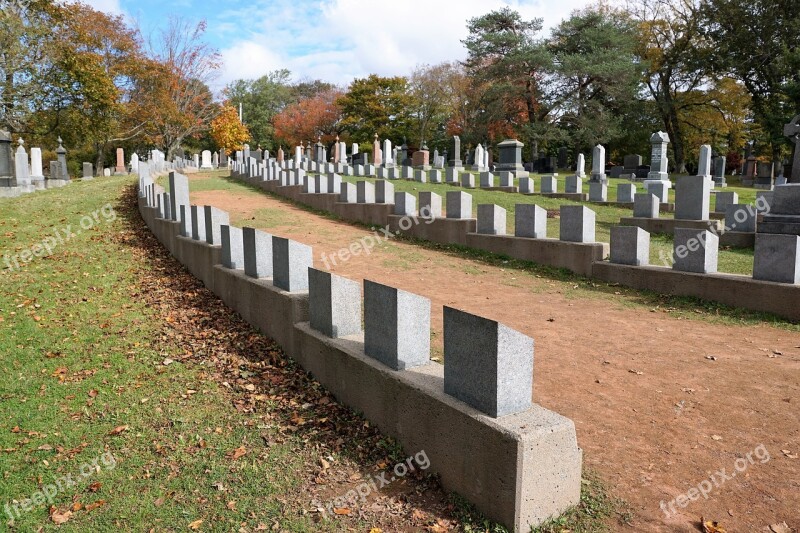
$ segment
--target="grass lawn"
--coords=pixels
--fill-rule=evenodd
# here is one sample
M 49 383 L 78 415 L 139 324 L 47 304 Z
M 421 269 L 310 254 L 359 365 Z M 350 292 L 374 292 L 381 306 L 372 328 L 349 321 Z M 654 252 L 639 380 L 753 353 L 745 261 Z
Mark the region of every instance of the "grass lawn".
M 362 417 L 340 406 L 269 340 L 255 333 L 178 265 L 156 243 L 133 208 L 130 177 L 111 177 L 0 201 L 0 253 L 5 263 L 0 274 L 0 357 L 5 371 L 0 376 L 0 522 L 12 531 L 106 531 L 118 529 L 136 531 L 369 531 L 426 530 L 504 531 L 480 517 L 458 498 L 443 492 L 433 478 L 419 471 L 387 494 L 372 495 L 368 504 L 325 514 L 320 509 L 365 479 L 405 459 L 396 443 L 379 435 Z M 616 504 L 607 498 L 599 482 L 589 479 L 581 507 L 541 531 L 595 531 L 613 515 Z

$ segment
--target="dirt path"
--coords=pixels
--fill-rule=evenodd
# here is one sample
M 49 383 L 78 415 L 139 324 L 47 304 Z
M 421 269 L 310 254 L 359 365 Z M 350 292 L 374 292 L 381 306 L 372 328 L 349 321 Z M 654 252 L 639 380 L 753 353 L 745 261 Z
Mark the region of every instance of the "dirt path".
M 508 270 L 394 240 L 377 246 L 370 254 L 328 264 L 332 272 L 357 280 L 368 278 L 431 298 L 434 356 L 441 354 L 442 305 L 449 305 L 502 322 L 536 339 L 534 401 L 574 420 L 586 467 L 598 471 L 614 493 L 629 502 L 633 517 L 629 531 L 695 531 L 701 516 L 722 522 L 730 532 L 769 531 L 769 525 L 785 521 L 796 532 L 800 525 L 800 334 L 765 326 L 731 326 L 678 318 L 604 296 L 577 299 L 569 295 L 569 285 L 515 270 Z M 315 267 L 326 268 L 324 257 L 330 257 L 371 232 L 313 214 L 266 195 L 207 191 L 192 193 L 192 203 L 214 205 L 230 212 L 234 225 L 249 225 L 314 246 Z M 660 505 L 663 500 L 668 513 L 671 501 L 698 486 L 709 493 L 682 507 L 675 501 L 669 519 Z

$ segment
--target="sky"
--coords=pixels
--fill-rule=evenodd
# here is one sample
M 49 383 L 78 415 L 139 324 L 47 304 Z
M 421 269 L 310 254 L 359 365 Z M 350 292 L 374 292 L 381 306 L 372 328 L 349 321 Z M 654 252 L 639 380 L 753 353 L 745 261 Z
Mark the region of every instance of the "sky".
M 236 79 L 255 79 L 271 71 L 283 68 L 290 70 L 294 80 L 319 79 L 345 87 L 353 80 L 373 73 L 384 76 L 407 75 L 418 65 L 465 59 L 466 51 L 461 42 L 467 35 L 466 24 L 468 20 L 507 5 L 520 12 L 525 19 L 544 18 L 544 35 L 572 12 L 589 4 L 589 0 L 335 0 L 318 1 L 298 0 L 272 0 L 228 1 L 180 0 L 169 2 L 150 0 L 82 0 L 98 10 L 121 15 L 140 26 L 145 34 L 164 26 L 170 15 L 178 15 L 193 21 L 207 20 L 206 41 L 220 51 L 224 63 L 214 89 L 218 90 Z

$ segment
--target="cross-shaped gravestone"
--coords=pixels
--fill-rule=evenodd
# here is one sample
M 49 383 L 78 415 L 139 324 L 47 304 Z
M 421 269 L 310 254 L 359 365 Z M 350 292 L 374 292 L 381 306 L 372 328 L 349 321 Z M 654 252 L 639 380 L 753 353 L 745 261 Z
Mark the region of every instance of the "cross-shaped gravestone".
M 791 175 L 789 182 L 792 183 L 800 183 L 800 115 L 796 115 L 789 123 L 784 126 L 784 135 L 790 138 L 794 143 L 793 157 Z

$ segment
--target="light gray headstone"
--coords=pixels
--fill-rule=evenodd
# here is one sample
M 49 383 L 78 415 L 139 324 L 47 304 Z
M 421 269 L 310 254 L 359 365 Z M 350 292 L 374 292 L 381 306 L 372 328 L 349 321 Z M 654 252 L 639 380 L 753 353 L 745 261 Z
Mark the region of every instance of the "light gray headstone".
M 708 230 L 702 230 L 683 228 L 676 228 L 674 234 L 674 259 L 673 270 L 697 273 L 717 273 L 719 237 Z
M 83 173 L 82 177 L 85 179 L 89 178 L 89 179 L 93 178 L 94 172 L 92 163 L 88 162 L 83 162 Z
M 465 188 L 475 188 L 475 178 L 474 174 L 468 173 L 461 173 L 461 186 Z
M 428 218 L 442 218 L 442 198 L 438 193 L 427 191 L 419 191 L 419 212 L 421 217 Z
M 355 184 L 347 182 L 341 182 L 340 191 L 340 195 L 339 202 L 346 203 L 357 203 L 357 189 Z
M 365 181 L 358 181 L 357 184 L 357 203 L 362 203 L 371 204 L 375 203 L 375 187 L 373 183 Z
M 190 206 L 189 187 L 189 181 L 187 176 L 171 171 L 168 178 L 170 190 L 171 212 L 173 221 L 179 221 L 180 212 L 178 206 L 183 205 Z M 188 214 L 191 216 L 191 212 Z
M 432 169 L 428 172 L 428 176 L 430 183 L 437 184 L 441 183 L 442 181 L 441 175 L 441 171 L 436 169 Z
M 444 389 L 446 394 L 462 401 L 488 415 L 495 418 L 524 411 L 530 408 L 532 400 L 534 340 L 497 322 L 444 306 Z
M 361 333 L 361 288 L 360 283 L 328 272 L 309 267 L 308 271 L 309 291 L 309 305 L 310 327 L 332 338 L 344 337 Z
M 660 203 L 668 203 L 669 197 L 669 191 L 671 182 L 657 180 L 655 181 L 644 181 L 644 187 L 646 192 L 657 196 Z
M 472 195 L 461 191 L 450 191 L 446 193 L 446 218 L 453 219 L 468 219 L 472 218 Z
M 301 243 L 284 238 L 273 236 L 272 240 L 273 274 L 273 284 L 280 289 L 290 292 L 304 291 L 308 289 L 308 268 L 313 266 L 313 251 L 311 247 Z
M 756 233 L 753 279 L 758 280 L 792 284 L 800 284 L 800 236 L 788 234 L 778 234 Z
M 390 182 L 383 180 L 377 180 L 375 183 L 375 203 L 384 204 L 392 203 L 394 199 L 394 185 Z
M 480 172 L 480 187 L 483 188 L 495 187 L 495 177 L 493 173 L 486 171 L 482 171 L 484 172 Z
M 222 265 L 227 268 L 240 270 L 244 268 L 243 238 L 242 229 L 234 226 L 224 224 L 220 226 L 221 242 L 222 249 L 221 254 Z
M 394 370 L 402 370 L 428 364 L 430 356 L 430 319 L 431 307 L 430 300 L 421 296 L 364 279 L 364 310 L 365 354 L 381 362 Z
M 565 179 L 565 193 L 572 194 L 578 193 L 582 193 L 582 185 L 583 179 L 577 176 L 571 176 L 567 175 Z
M 620 203 L 633 203 L 636 192 L 636 185 L 632 183 L 623 183 L 618 185 L 617 192 L 617 197 L 616 201 Z
M 528 238 L 543 239 L 547 238 L 547 211 L 543 208 L 534 204 L 516 204 L 515 209 L 515 236 Z
M 179 205 L 180 231 L 180 236 L 191 238 L 192 232 L 192 227 L 190 219 L 190 212 L 187 205 Z M 189 212 L 187 215 L 187 211 Z
M 678 179 L 676 184 L 675 205 L 675 219 L 684 220 L 709 220 L 710 193 L 713 183 L 710 177 L 700 176 L 683 176 Z
M 608 194 L 608 186 L 606 182 L 591 182 L 589 189 L 589 200 L 592 202 L 606 202 Z
M 612 263 L 629 265 L 642 266 L 649 265 L 650 249 L 650 234 L 646 231 L 636 226 L 612 226 L 610 236 L 610 260 Z
M 225 224 L 230 225 L 229 215 L 227 212 L 212 206 L 204 206 L 206 241 L 208 244 L 215 245 L 221 245 L 221 225 Z
M 542 176 L 541 181 L 541 194 L 552 194 L 558 192 L 558 185 L 557 178 L 554 176 L 548 175 L 550 176 Z
M 273 273 L 272 244 L 272 235 L 253 228 L 245 227 L 242 231 L 244 266 L 245 274 L 250 277 L 257 278 L 265 278 L 272 277 Z
M 192 240 L 206 241 L 205 220 L 204 207 L 191 204 L 190 209 L 191 214 L 190 219 L 192 231 Z
M 595 225 L 596 215 L 594 211 L 584 206 L 568 205 L 562 205 L 560 208 L 560 241 L 586 243 L 595 242 Z
M 506 235 L 507 217 L 507 213 L 505 209 L 494 204 L 479 204 L 477 208 L 477 233 L 481 234 L 498 235 Z
M 715 195 L 715 212 L 720 213 L 726 213 L 727 206 L 737 204 L 739 200 L 738 193 L 734 192 L 717 192 Z
M 509 171 L 500 171 L 499 174 L 499 179 L 500 187 L 514 187 L 514 174 Z
M 416 215 L 416 197 L 410 193 L 400 192 L 396 192 L 394 200 L 395 207 L 394 208 L 394 214 L 401 216 L 412 216 Z
M 327 193 L 333 193 L 340 192 L 341 190 L 342 179 L 341 176 L 335 173 L 329 173 L 327 176 Z
M 754 205 L 746 204 L 731 204 L 726 207 L 725 216 L 725 223 L 726 231 L 745 232 L 751 233 L 756 232 L 757 220 L 757 211 Z
M 414 171 L 414 179 L 416 182 L 425 183 L 427 182 L 427 177 L 428 173 L 424 170 L 418 169 Z
M 660 209 L 659 200 L 655 195 L 648 193 L 642 193 L 634 195 L 634 217 L 641 218 L 659 218 L 660 214 Z
M 535 192 L 535 187 L 533 179 L 528 177 L 522 177 L 518 179 L 518 188 L 520 193 L 525 194 L 531 194 Z

